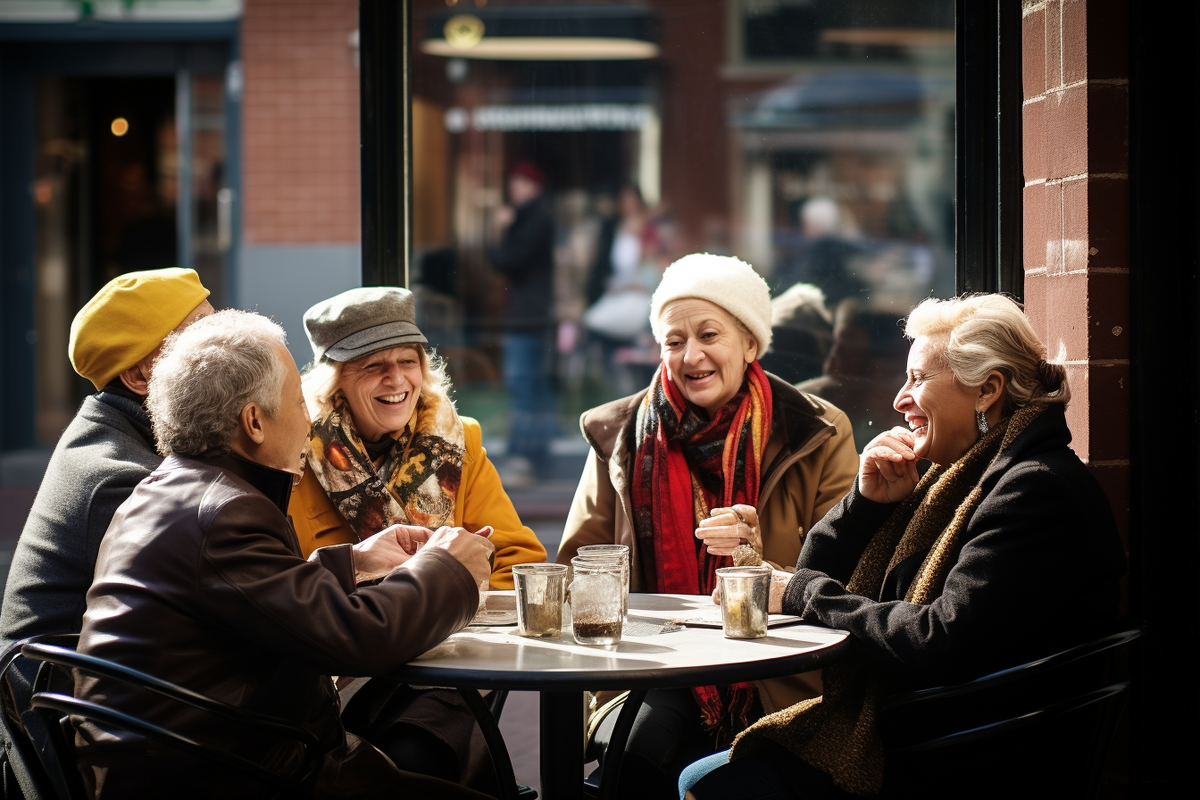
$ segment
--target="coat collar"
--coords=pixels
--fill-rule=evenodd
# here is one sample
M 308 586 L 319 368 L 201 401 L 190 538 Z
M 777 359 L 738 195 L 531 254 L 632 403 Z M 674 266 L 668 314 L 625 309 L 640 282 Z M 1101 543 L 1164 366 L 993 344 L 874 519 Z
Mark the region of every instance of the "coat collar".
M 150 419 L 140 398 L 127 390 L 123 392 L 114 391 L 114 386 L 111 384 L 101 391 L 93 396 L 96 401 L 124 415 L 153 449 L 155 443 Z
M 1068 448 L 1072 438 L 1070 430 L 1065 421 L 1065 406 L 1060 403 L 1047 404 L 1046 409 L 1034 419 L 1027 426 L 1005 449 L 998 453 L 981 478 L 981 482 L 987 481 L 992 475 L 1005 473 L 1013 464 L 1035 457 L 1041 453 Z
M 233 454 L 219 456 L 188 458 L 171 455 L 164 462 L 161 469 L 169 469 L 176 466 L 186 466 L 186 461 L 194 461 L 232 475 L 246 483 L 269 499 L 286 515 L 295 477 L 293 473 L 276 469 L 254 462 Z

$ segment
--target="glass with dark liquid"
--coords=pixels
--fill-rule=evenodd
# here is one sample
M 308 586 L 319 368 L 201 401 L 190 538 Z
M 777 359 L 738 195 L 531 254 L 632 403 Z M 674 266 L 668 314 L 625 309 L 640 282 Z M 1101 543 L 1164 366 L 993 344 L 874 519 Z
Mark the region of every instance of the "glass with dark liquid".
M 601 646 L 615 645 L 620 641 L 622 632 L 625 571 L 623 564 L 612 562 L 605 563 L 577 557 L 572 559 L 573 578 L 569 589 L 572 615 L 572 631 L 577 642 L 584 645 Z

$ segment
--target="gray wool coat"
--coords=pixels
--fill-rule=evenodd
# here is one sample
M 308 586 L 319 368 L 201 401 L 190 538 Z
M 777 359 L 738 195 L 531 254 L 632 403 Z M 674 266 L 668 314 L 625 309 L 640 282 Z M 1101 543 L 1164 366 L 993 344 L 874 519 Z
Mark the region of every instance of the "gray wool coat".
M 156 453 L 149 420 L 141 405 L 129 397 L 105 391 L 86 398 L 56 446 L 15 550 L 0 611 L 0 635 L 4 644 L 41 633 L 79 633 L 100 545 L 116 509 L 129 497 L 136 485 L 153 471 L 163 459 Z

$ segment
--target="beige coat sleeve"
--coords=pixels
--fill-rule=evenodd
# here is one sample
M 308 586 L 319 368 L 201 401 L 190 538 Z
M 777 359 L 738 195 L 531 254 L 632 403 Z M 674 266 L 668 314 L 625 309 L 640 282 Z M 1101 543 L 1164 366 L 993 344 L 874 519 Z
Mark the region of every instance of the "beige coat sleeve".
M 616 532 L 619 500 L 616 491 L 609 478 L 606 464 L 593 450 L 588 457 L 567 518 L 562 539 L 556 557 L 558 563 L 568 564 L 582 545 L 612 543 L 619 541 Z
M 799 555 L 805 533 L 850 491 L 857 473 L 858 459 L 850 423 L 845 414 L 830 404 L 824 403 L 827 407 L 824 418 L 835 426 L 837 432 L 789 468 L 759 510 L 764 559 L 776 569 L 792 571 Z
M 828 408 L 825 418 L 837 427 L 837 434 L 825 442 L 818 451 L 817 459 L 821 466 L 817 487 L 814 512 L 804 529 L 809 529 L 848 494 L 854 484 L 859 464 L 859 457 L 854 440 L 852 426 L 845 413 L 826 402 Z

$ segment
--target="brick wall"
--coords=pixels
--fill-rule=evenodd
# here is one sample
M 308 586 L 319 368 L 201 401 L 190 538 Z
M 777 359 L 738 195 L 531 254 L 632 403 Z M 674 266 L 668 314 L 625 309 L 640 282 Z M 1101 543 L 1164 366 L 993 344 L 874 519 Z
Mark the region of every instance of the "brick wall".
M 1128 49 L 1126 0 L 1024 0 L 1022 36 L 1024 100 L 1023 112 L 1025 301 L 1029 316 L 1054 356 L 1064 352 L 1073 395 L 1067 414 L 1075 449 L 1107 490 L 1124 537 L 1128 541 L 1130 478 L 1129 405 L 1130 401 L 1129 322 Z
M 241 37 L 244 78 L 243 107 L 243 210 L 244 240 L 248 244 L 357 243 L 360 237 L 359 151 L 358 140 L 359 108 L 358 72 L 348 37 L 358 26 L 358 0 L 245 0 Z

